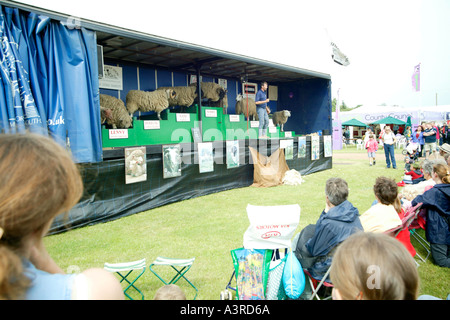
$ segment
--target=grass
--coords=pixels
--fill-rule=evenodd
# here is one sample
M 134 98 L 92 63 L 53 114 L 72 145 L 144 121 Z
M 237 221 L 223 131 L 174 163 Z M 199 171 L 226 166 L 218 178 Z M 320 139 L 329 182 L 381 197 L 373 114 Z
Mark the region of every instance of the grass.
M 335 151 L 335 155 L 348 154 L 347 158 L 337 157 L 333 158 L 333 168 L 303 177 L 305 182 L 299 186 L 280 186 L 269 188 L 256 188 L 250 187 L 231 190 L 187 200 L 161 207 L 113 221 L 85 227 L 46 237 L 45 243 L 50 253 L 61 267 L 69 272 L 94 267 L 103 267 L 104 262 L 112 263 L 130 261 L 147 258 L 147 266 L 158 256 L 177 258 L 196 258 L 195 263 L 186 275 L 199 290 L 197 300 L 217 300 L 230 279 L 233 269 L 230 251 L 242 246 L 244 232 L 249 224 L 245 208 L 247 204 L 266 205 L 299 204 L 301 208 L 299 231 L 310 223 L 315 223 L 324 207 L 324 183 L 329 177 L 338 176 L 343 178 L 348 182 L 350 190 L 349 200 L 363 213 L 369 208 L 374 198 L 372 188 L 376 177 L 384 175 L 401 182 L 403 170 L 386 170 L 381 149 L 376 167 L 369 167 L 367 158 L 361 157 L 366 152 L 350 147 L 343 150 Z M 421 280 L 420 294 L 428 294 L 444 299 L 450 292 L 450 280 L 448 269 L 435 266 L 430 258 L 424 263 L 420 263 L 419 272 Z M 137 283 L 147 299 L 151 300 L 162 283 L 148 268 Z M 178 283 L 190 299 L 194 297 L 194 291 L 181 279 Z M 174 274 L 169 269 L 154 269 L 167 280 Z M 412 241 L 421 256 L 425 255 L 424 251 Z

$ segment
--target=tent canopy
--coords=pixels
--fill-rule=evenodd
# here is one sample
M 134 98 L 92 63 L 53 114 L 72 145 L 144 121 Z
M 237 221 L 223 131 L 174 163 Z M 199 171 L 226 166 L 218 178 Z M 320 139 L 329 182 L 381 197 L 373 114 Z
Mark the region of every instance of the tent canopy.
M 404 125 L 407 123 L 403 121 L 393 117 L 389 116 L 378 120 L 372 123 L 375 124 L 389 124 Z
M 352 119 L 351 119 L 343 123 L 342 122 L 342 126 L 354 126 L 363 127 L 367 127 L 369 126 L 364 123 L 354 118 Z

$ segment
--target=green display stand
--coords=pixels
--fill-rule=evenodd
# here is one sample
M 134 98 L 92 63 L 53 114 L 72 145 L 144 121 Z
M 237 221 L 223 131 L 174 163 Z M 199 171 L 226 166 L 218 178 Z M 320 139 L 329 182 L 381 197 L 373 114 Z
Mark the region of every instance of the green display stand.
M 171 110 L 167 109 L 161 113 L 162 120 L 158 120 L 156 115 L 145 116 L 140 119 L 134 118 L 133 123 L 133 127 L 128 129 L 107 129 L 102 125 L 102 140 L 103 148 L 131 147 L 135 146 L 186 143 L 190 143 L 194 142 L 192 132 L 192 128 L 199 128 L 198 106 L 195 105 L 187 109 L 187 112 L 182 112 L 178 109 Z M 203 142 L 249 139 L 258 139 L 258 122 L 247 121 L 243 115 L 223 114 L 223 108 L 206 107 L 202 107 L 202 138 Z M 285 132 L 280 132 L 280 128 L 276 126 L 276 132 L 267 132 L 268 138 L 285 138 Z M 293 138 L 296 132 L 290 132 Z

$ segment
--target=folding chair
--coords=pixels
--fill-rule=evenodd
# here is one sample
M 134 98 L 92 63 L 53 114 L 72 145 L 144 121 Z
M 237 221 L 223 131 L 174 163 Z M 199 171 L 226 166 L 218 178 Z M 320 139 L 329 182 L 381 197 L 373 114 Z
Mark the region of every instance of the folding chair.
M 313 300 L 315 296 L 318 300 L 321 300 L 318 294 L 319 289 L 323 286 L 331 288 L 333 288 L 333 284 L 331 282 L 327 281 L 326 280 L 331 270 L 331 266 L 330 266 L 325 274 L 322 278 L 323 279 L 318 279 L 312 276 L 307 269 L 303 268 L 305 275 L 307 275 L 308 276 L 310 285 L 311 285 L 312 290 L 312 294 L 309 300 Z M 324 297 L 323 300 L 328 300 L 332 298 L 331 294 L 330 296 Z
M 150 271 L 156 275 L 165 285 L 174 284 L 183 277 L 191 287 L 196 291 L 195 295 L 194 300 L 196 299 L 198 293 L 198 289 L 186 278 L 185 274 L 188 272 L 195 260 L 195 258 L 187 259 L 180 259 L 161 257 L 157 257 L 155 261 L 149 266 Z M 152 269 L 156 266 L 169 266 L 176 271 L 175 275 L 170 281 L 166 281 Z
M 118 263 L 113 264 L 109 263 L 104 263 L 104 269 L 108 271 L 117 273 L 121 278 L 120 282 L 122 283 L 124 281 L 128 283 L 128 286 L 124 290 L 124 294 L 131 300 L 135 300 L 126 292 L 131 288 L 135 289 L 141 296 L 144 301 L 144 294 L 134 285 L 135 283 L 145 271 L 146 267 L 146 258 L 132 262 Z M 142 270 L 132 281 L 127 279 L 133 272 L 135 270 Z M 128 272 L 124 275 L 121 273 Z
M 425 259 L 416 251 L 417 256 L 424 262 L 427 260 L 431 253 L 430 245 L 429 244 L 416 230 L 422 228 L 420 224 L 417 221 L 422 210 L 426 210 L 421 208 L 422 203 L 420 203 L 415 207 L 417 207 L 416 214 L 411 222 L 408 226 L 408 231 L 409 229 L 410 234 L 425 250 L 427 254 L 425 258 Z

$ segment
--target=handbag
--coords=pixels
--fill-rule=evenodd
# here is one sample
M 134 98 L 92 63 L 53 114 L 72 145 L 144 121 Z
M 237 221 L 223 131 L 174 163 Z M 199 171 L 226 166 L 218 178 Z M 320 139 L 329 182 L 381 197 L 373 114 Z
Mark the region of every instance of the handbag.
M 273 255 L 269 270 L 267 287 L 266 294 L 266 300 L 285 300 L 286 296 L 282 282 L 284 268 L 287 259 L 287 255 L 280 259 L 276 260 L 275 250 Z

